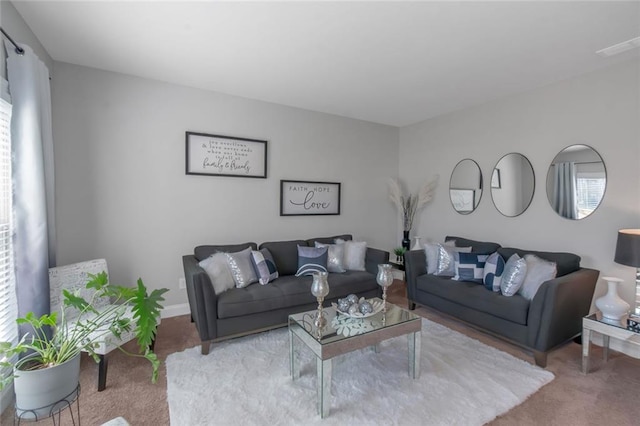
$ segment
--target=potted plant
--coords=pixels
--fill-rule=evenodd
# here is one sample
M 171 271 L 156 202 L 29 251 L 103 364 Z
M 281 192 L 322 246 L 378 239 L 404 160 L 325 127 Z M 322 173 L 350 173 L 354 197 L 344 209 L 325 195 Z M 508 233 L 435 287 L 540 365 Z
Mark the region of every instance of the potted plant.
M 110 284 L 106 272 L 91 274 L 85 288 L 92 291 L 89 299 L 63 289 L 63 302 L 60 312 L 54 312 L 38 317 L 31 312 L 17 320 L 17 324 L 28 324 L 31 330 L 15 344 L 0 341 L 0 360 L 4 359 L 0 367 L 13 367 L 13 374 L 0 381 L 0 391 L 13 380 L 16 394 L 16 405 L 22 413 L 15 413 L 23 419 L 33 419 L 48 415 L 56 402 L 66 398 L 74 400 L 77 387 L 80 367 L 80 352 L 85 351 L 98 362 L 100 357 L 94 351 L 96 336 L 106 336 L 110 333 L 118 337 L 123 333 L 134 330 L 139 348 L 139 353 L 131 353 L 120 348 L 125 354 L 146 358 L 152 365 L 152 382 L 156 383 L 160 361 L 150 347 L 156 333 L 163 295 L 168 289 L 155 289 L 150 294 L 140 278 L 135 288 Z M 105 307 L 97 307 L 102 298 L 108 298 L 113 302 Z
M 400 183 L 397 179 L 391 179 L 388 181 L 389 195 L 390 199 L 402 214 L 403 233 L 402 246 L 409 251 L 411 242 L 409 235 L 412 228 L 416 212 L 418 211 L 433 199 L 439 177 L 437 174 L 432 180 L 423 185 L 417 194 L 405 194 Z
M 403 263 L 403 257 L 405 253 L 408 250 L 404 247 L 397 247 L 393 249 L 393 251 L 396 256 L 396 262 L 401 263 Z

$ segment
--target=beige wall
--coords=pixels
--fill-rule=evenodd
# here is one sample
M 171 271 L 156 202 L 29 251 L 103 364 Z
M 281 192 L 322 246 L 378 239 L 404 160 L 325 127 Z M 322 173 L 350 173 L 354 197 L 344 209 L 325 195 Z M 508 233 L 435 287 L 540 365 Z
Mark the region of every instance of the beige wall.
M 186 292 L 177 288 L 182 272 L 181 256 L 192 252 L 195 245 L 270 241 L 349 233 L 375 247 L 391 249 L 397 238 L 394 209 L 387 201 L 385 179 L 398 174 L 398 128 L 323 114 L 168 84 L 94 69 L 56 62 L 53 92 L 58 248 L 58 263 L 63 264 L 96 257 L 107 257 L 111 275 L 118 282 L 128 284 L 141 277 L 150 287 L 169 287 L 166 305 L 186 303 Z M 268 140 L 268 179 L 255 179 L 185 175 L 185 130 Z M 342 182 L 342 210 L 340 216 L 279 217 L 279 189 L 280 179 Z
M 574 252 L 581 256 L 583 265 L 599 269 L 603 275 L 615 275 L 626 280 L 622 294 L 629 302 L 633 302 L 634 269 L 613 263 L 617 229 L 640 226 L 640 64 L 635 60 L 528 92 L 429 120 L 400 130 L 400 175 L 415 187 L 432 173 L 440 173 L 446 183 L 457 161 L 469 157 L 479 162 L 484 178 L 484 192 L 478 209 L 470 215 L 459 215 L 451 208 L 446 184 L 440 186 L 434 203 L 428 206 L 420 216 L 416 233 L 426 239 L 442 240 L 445 235 L 458 235 L 481 240 L 491 240 L 509 246 L 541 250 Z M 549 206 L 545 190 L 547 169 L 558 152 L 567 146 L 576 143 L 586 144 L 597 150 L 603 158 L 607 169 L 607 188 L 603 202 L 594 214 L 580 221 L 571 221 L 560 217 Z M 490 192 L 491 171 L 499 159 L 508 152 L 523 153 L 533 165 L 535 176 L 535 193 L 530 208 L 514 219 L 502 216 L 493 205 Z M 606 284 L 600 280 L 595 297 L 604 293 Z

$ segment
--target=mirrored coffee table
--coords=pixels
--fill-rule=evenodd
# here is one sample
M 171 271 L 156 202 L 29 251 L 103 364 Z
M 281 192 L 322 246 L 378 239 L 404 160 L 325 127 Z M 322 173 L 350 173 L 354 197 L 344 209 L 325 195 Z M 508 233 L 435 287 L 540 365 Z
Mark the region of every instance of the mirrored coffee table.
M 317 369 L 317 409 L 322 418 L 329 416 L 331 400 L 332 358 L 371 346 L 377 353 L 379 343 L 390 338 L 407 335 L 408 343 L 408 368 L 409 376 L 414 379 L 419 378 L 420 372 L 421 330 L 422 321 L 421 317 L 395 305 L 387 303 L 387 310 L 366 318 L 350 318 L 330 307 L 324 309 L 326 324 L 322 329 L 314 325 L 316 310 L 289 316 L 288 326 L 290 345 L 290 373 L 293 380 L 300 376 L 300 367 L 296 359 L 296 345 L 301 343 L 315 354 Z

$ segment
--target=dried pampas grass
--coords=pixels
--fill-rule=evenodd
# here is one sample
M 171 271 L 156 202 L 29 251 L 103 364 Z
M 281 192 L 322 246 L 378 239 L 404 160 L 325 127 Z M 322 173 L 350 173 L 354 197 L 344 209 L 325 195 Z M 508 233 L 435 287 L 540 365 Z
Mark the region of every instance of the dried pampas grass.
M 437 186 L 439 176 L 437 174 L 433 179 L 423 185 L 416 195 L 409 194 L 406 197 L 400 183 L 397 179 L 389 179 L 388 183 L 389 193 L 389 197 L 392 202 L 403 214 L 403 227 L 404 231 L 410 231 L 412 227 L 414 218 L 416 212 L 432 200 Z

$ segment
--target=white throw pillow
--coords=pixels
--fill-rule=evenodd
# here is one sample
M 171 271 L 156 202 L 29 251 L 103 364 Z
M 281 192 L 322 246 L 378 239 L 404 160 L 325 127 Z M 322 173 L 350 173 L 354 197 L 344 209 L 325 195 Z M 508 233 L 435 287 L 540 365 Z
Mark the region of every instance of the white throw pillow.
M 557 266 L 555 262 L 548 261 L 532 254 L 527 254 L 524 256 L 527 266 L 527 270 L 522 287 L 519 289 L 518 293 L 528 300 L 532 300 L 540 287 L 543 283 L 556 277 L 557 273 Z
M 443 243 L 425 243 L 423 247 L 424 247 L 427 266 L 427 274 L 435 274 L 438 265 L 439 249 L 440 244 L 444 246 L 455 247 L 455 240 L 450 240 Z
M 230 271 L 237 288 L 243 288 L 253 283 L 258 282 L 258 278 L 252 263 L 252 247 L 248 247 L 240 252 L 230 253 L 226 253 L 227 260 Z
M 209 277 L 213 286 L 216 295 L 223 293 L 225 291 L 235 287 L 235 283 L 230 271 L 225 253 L 216 253 L 199 262 L 199 266 L 203 268 Z
M 522 285 L 527 272 L 527 264 L 525 260 L 514 253 L 508 260 L 505 265 L 504 271 L 502 277 L 500 287 L 501 293 L 505 296 L 511 296 L 515 295 Z
M 336 244 L 344 244 L 344 268 L 348 270 L 361 271 L 366 271 L 365 262 L 367 246 L 367 242 L 345 241 L 341 239 L 336 239 Z

